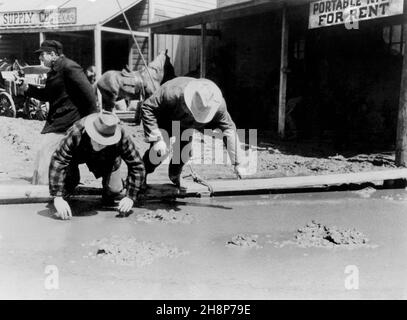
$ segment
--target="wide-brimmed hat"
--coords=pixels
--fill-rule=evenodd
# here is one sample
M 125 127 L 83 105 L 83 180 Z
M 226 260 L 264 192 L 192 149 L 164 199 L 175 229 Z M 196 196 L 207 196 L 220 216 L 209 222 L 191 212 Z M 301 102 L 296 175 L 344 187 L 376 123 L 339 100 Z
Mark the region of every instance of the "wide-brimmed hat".
M 55 52 L 58 54 L 61 54 L 63 49 L 63 48 L 62 44 L 58 41 L 54 40 L 46 40 L 41 43 L 40 48 L 35 51 L 35 53 L 48 52 L 54 51 Z
M 87 116 L 84 123 L 85 129 L 90 138 L 96 142 L 102 145 L 111 145 L 115 144 L 120 141 L 121 137 L 121 130 L 118 125 L 120 121 L 118 117 L 114 113 L 106 111 L 102 111 L 104 112 L 94 113 Z
M 184 90 L 184 98 L 186 105 L 191 112 L 197 122 L 203 123 L 207 123 L 211 121 L 219 108 L 223 100 L 223 97 L 221 91 L 215 83 L 207 79 L 192 79 L 187 85 Z

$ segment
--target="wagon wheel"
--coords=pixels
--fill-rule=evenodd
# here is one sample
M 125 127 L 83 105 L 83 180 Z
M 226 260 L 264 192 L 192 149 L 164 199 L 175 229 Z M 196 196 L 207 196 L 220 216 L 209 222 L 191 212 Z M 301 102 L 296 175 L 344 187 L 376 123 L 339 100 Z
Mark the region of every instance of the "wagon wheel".
M 35 115 L 35 119 L 40 120 L 46 120 L 48 113 L 49 107 L 49 103 L 47 102 L 38 101 L 37 109 L 36 110 Z
M 16 110 L 14 102 L 12 97 L 6 92 L 0 92 L 0 116 L 15 117 L 16 117 Z

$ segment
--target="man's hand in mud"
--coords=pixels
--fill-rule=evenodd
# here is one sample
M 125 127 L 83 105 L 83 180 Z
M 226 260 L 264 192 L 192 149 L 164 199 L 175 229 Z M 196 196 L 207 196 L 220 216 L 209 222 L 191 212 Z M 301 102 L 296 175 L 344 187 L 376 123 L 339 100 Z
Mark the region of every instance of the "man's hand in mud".
M 127 197 L 125 197 L 119 202 L 118 209 L 120 213 L 126 213 L 128 212 L 132 209 L 134 202 L 133 200 Z
M 66 201 L 61 197 L 55 197 L 54 200 L 54 206 L 57 212 L 56 211 L 56 216 L 61 219 L 63 220 L 67 220 L 71 218 L 72 216 L 71 208 L 70 207 L 67 201 Z

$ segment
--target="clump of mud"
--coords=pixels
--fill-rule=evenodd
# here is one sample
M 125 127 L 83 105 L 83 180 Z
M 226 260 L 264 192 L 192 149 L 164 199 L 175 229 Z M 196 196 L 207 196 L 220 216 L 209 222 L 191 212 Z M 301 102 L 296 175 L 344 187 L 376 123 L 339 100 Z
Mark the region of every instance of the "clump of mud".
M 168 223 L 180 223 L 189 224 L 193 222 L 193 216 L 189 213 L 181 211 L 177 212 L 172 209 L 170 210 L 165 210 L 160 209 L 153 211 L 148 211 L 137 216 L 137 221 L 142 222 L 151 223 L 155 222 Z
M 236 247 L 255 248 L 261 248 L 261 247 L 257 242 L 258 235 L 240 234 L 238 234 L 234 236 L 233 235 L 232 239 L 227 242 L 226 246 L 231 247 Z
M 304 227 L 297 230 L 293 240 L 284 241 L 280 243 L 276 242 L 270 242 L 275 244 L 276 247 L 282 247 L 286 245 L 295 245 L 303 248 L 312 247 L 337 248 L 342 247 L 346 248 L 365 247 L 374 248 L 378 246 L 368 244 L 369 240 L 363 233 L 354 229 L 342 229 L 335 226 L 329 227 L 313 221 Z
M 120 265 L 134 266 L 141 267 L 150 264 L 156 259 L 165 257 L 174 258 L 188 253 L 177 248 L 169 246 L 163 243 L 156 243 L 149 241 L 137 241 L 137 239 L 132 237 L 127 238 L 115 236 L 109 238 L 104 238 L 93 242 L 89 245 L 97 247 L 96 253 L 90 253 L 90 255 L 105 259 Z
M 363 198 L 370 198 L 372 194 L 376 192 L 376 189 L 372 187 L 367 187 L 365 188 L 357 191 L 353 191 L 353 193 L 358 195 Z

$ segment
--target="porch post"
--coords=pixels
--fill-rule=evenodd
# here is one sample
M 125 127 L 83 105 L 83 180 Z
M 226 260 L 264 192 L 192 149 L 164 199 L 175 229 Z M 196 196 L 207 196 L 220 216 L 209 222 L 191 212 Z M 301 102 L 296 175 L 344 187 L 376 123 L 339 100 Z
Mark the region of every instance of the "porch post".
M 45 40 L 45 36 L 44 32 L 40 32 L 39 35 L 39 40 L 40 44 Z
M 280 67 L 280 74 L 279 97 L 278 125 L 278 134 L 280 138 L 285 138 L 285 124 L 286 102 L 287 76 L 288 52 L 288 36 L 289 28 L 286 11 L 288 10 L 284 7 L 282 11 L 282 23 L 281 44 Z
M 154 60 L 155 54 L 154 52 L 155 48 L 154 49 L 155 43 L 155 38 L 154 34 L 150 28 L 148 31 L 149 32 L 148 45 L 148 62 L 150 62 Z M 148 13 L 149 11 L 148 18 L 148 23 L 153 23 L 155 14 L 154 1 L 155 0 L 148 0 Z
M 95 27 L 94 32 L 94 57 L 96 73 L 96 77 L 97 81 L 101 77 L 102 73 L 102 46 L 101 31 L 101 27 L 98 23 Z M 100 110 L 102 110 L 102 101 L 100 92 L 97 89 L 97 99 L 101 107 Z
M 148 41 L 149 49 L 149 54 L 148 56 L 149 62 L 153 61 L 155 56 L 154 51 L 154 33 L 153 33 L 150 28 Z
M 96 72 L 96 76 L 97 80 L 101 76 L 102 72 L 102 50 L 101 31 L 100 26 L 98 23 L 95 27 L 94 32 L 94 57 Z
M 401 166 L 406 167 L 407 165 L 407 46 L 404 51 L 404 55 L 401 73 L 400 97 L 399 102 L 398 119 L 397 126 L 396 149 L 396 156 L 395 160 L 397 166 Z M 407 28 L 404 28 L 403 39 L 407 40 Z

